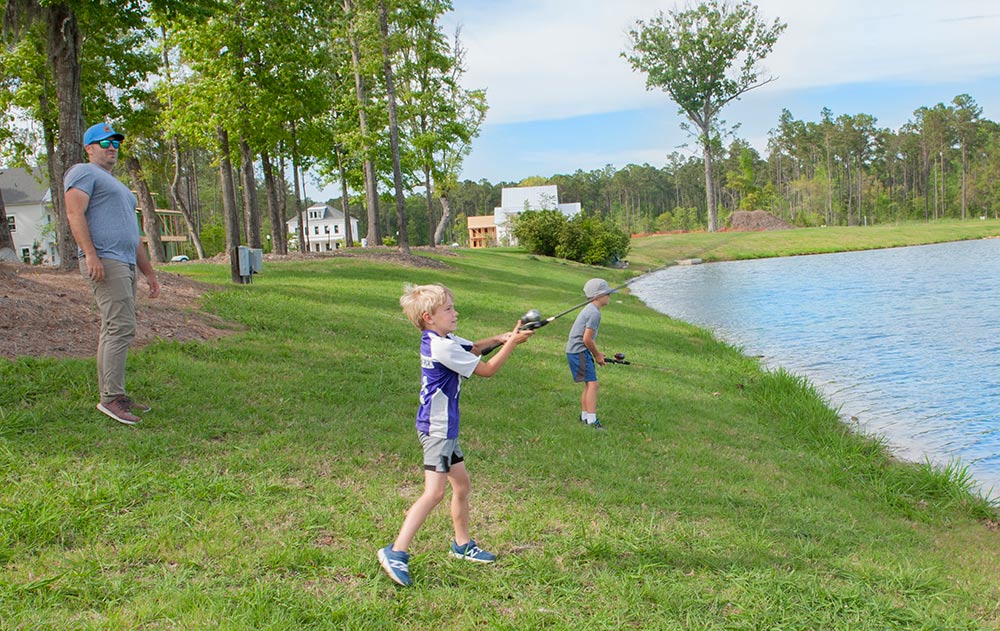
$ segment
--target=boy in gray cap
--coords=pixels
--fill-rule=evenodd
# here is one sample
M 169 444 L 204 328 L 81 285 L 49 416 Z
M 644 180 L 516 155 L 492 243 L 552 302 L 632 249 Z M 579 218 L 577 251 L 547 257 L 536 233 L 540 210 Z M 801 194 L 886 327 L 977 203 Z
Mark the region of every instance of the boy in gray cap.
M 599 351 L 595 342 L 601 320 L 601 309 L 610 303 L 610 294 L 615 292 L 604 279 L 595 278 L 588 280 L 584 287 L 584 294 L 591 300 L 578 315 L 569 333 L 566 351 L 569 368 L 575 382 L 584 384 L 581 399 L 581 421 L 596 429 L 604 429 L 597 418 L 597 399 L 599 386 L 594 363 L 605 366 L 605 354 Z

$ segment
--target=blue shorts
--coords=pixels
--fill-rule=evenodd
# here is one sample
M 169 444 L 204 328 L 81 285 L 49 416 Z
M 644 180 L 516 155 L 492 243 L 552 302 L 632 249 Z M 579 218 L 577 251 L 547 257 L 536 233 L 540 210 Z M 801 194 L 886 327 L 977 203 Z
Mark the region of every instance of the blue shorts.
M 567 353 L 567 359 L 571 373 L 575 382 L 579 383 L 584 382 L 594 382 L 598 381 L 596 372 L 594 359 L 592 353 L 588 350 L 577 353 Z

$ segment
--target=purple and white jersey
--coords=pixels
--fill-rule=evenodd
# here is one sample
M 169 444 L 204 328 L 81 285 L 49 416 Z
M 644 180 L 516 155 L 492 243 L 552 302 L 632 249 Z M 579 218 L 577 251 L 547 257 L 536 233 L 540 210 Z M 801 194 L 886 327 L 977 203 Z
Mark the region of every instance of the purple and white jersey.
M 443 337 L 430 330 L 423 330 L 421 343 L 422 384 L 416 422 L 416 429 L 433 437 L 451 439 L 459 436 L 459 402 L 461 387 L 461 377 L 471 377 L 481 358 L 470 351 L 475 343 L 451 334 Z

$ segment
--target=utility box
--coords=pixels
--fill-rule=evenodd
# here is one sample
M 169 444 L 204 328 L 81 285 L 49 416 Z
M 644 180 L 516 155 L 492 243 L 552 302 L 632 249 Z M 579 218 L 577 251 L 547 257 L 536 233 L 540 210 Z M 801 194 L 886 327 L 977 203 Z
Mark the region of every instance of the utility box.
M 244 284 L 248 284 L 252 283 L 252 275 L 262 271 L 263 257 L 263 250 L 259 248 L 250 248 L 246 246 L 238 246 L 238 261 L 239 275 L 241 280 Z

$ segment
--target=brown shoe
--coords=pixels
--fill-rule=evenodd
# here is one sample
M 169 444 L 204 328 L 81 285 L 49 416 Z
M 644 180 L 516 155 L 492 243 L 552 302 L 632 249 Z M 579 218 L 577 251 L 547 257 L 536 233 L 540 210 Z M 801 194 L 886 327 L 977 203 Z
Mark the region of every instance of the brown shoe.
M 119 398 L 119 400 L 123 401 L 127 409 L 131 412 L 142 412 L 140 413 L 150 412 L 152 408 L 146 404 L 132 400 L 128 395 Z
M 134 425 L 141 422 L 141 418 L 131 413 L 128 406 L 124 400 L 126 397 L 120 397 L 108 403 L 98 403 L 97 409 L 118 422 L 129 425 Z

